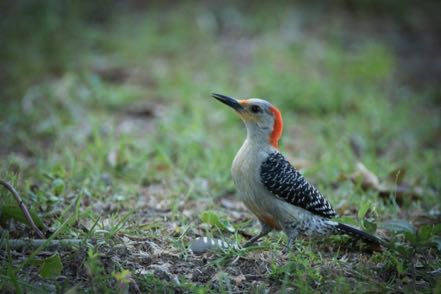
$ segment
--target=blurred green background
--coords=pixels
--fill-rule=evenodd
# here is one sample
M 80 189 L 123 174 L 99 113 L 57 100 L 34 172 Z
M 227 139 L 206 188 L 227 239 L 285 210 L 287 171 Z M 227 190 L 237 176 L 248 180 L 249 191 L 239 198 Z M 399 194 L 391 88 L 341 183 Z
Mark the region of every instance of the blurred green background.
M 369 203 L 372 217 L 379 221 L 396 218 L 415 220 L 422 216 L 439 218 L 441 165 L 440 142 L 441 18 L 439 1 L 282 1 L 274 3 L 207 1 L 165 1 L 21 1 L 0 2 L 0 176 L 16 185 L 25 200 L 54 232 L 74 208 L 75 218 L 61 234 L 67 238 L 91 236 L 83 228 L 89 228 L 100 217 L 99 228 L 111 233 L 115 227 L 130 234 L 150 236 L 163 246 L 183 255 L 187 241 L 201 233 L 199 213 L 211 208 L 239 227 L 244 220 L 233 217 L 218 201 L 235 192 L 230 175 L 230 165 L 245 136 L 245 130 L 237 116 L 210 97 L 212 92 L 243 98 L 256 97 L 267 99 L 282 110 L 286 122 L 280 150 L 323 191 L 342 215 L 354 217 L 362 203 Z M 394 188 L 365 187 L 353 177 L 357 162 L 362 162 L 382 183 L 389 181 Z M 9 229 L 10 239 L 31 236 L 22 224 L 10 230 L 10 221 L 3 219 L 3 227 Z M 147 213 L 151 208 L 168 211 L 167 218 L 160 220 Z M 6 208 L 14 201 L 2 189 L 0 203 Z M 158 224 L 146 230 L 136 226 L 141 223 Z M 173 233 L 186 231 L 177 242 Z M 368 284 L 377 277 L 368 275 L 364 281 Z M 390 283 L 391 287 L 402 278 L 399 274 Z M 435 259 L 428 267 L 436 268 L 440 261 Z M 425 287 L 434 285 L 434 280 L 425 280 Z M 343 280 L 342 287 L 357 288 Z M 216 231 L 202 230 L 216 236 Z M 105 237 L 113 241 L 114 233 Z

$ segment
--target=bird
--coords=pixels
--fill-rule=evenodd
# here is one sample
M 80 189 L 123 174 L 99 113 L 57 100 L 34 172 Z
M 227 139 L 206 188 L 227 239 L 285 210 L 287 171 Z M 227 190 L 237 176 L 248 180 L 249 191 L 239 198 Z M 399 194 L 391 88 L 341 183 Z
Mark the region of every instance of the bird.
M 381 244 L 382 240 L 355 227 L 341 223 L 333 219 L 337 214 L 323 194 L 312 184 L 294 167 L 290 163 L 279 150 L 279 141 L 282 135 L 283 127 L 282 115 L 279 109 L 266 100 L 255 98 L 239 99 L 219 94 L 213 93 L 212 97 L 232 108 L 240 117 L 246 126 L 247 132 L 246 138 L 233 160 L 231 171 L 232 176 L 239 198 L 245 205 L 257 218 L 260 223 L 261 228 L 259 233 L 248 241 L 245 246 L 251 245 L 274 230 L 283 232 L 288 236 L 287 248 L 291 249 L 298 236 L 318 237 L 339 234 L 346 234 L 376 246 Z

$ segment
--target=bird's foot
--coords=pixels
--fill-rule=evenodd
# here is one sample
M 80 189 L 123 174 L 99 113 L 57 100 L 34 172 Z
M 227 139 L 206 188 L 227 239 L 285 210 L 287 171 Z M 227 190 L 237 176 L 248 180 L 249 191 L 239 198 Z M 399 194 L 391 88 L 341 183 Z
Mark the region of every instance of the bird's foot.
M 272 228 L 267 225 L 263 223 L 261 223 L 262 229 L 261 227 L 261 232 L 257 235 L 253 237 L 245 243 L 243 247 L 248 247 L 252 245 L 260 239 L 260 238 L 265 236 L 271 232 Z

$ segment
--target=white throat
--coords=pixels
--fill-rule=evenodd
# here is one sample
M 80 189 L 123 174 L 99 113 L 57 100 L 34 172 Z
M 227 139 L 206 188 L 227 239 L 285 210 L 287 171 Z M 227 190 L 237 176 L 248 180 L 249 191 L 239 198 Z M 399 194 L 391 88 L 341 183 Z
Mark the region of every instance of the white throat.
M 245 142 L 253 146 L 263 149 L 269 148 L 273 148 L 270 143 L 269 138 L 270 134 L 272 130 L 268 128 L 261 127 L 255 123 L 245 123 L 247 130 L 247 136 Z

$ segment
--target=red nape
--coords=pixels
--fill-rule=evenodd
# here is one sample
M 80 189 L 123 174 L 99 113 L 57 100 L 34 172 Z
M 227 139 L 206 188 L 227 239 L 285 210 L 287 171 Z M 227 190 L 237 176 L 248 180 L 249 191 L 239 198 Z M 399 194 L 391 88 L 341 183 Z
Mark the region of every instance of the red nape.
M 281 113 L 276 107 L 272 106 L 271 105 L 270 110 L 273 113 L 274 121 L 273 129 L 270 135 L 269 140 L 270 143 L 273 147 L 278 148 L 278 142 L 282 134 L 283 126 L 283 122 Z

